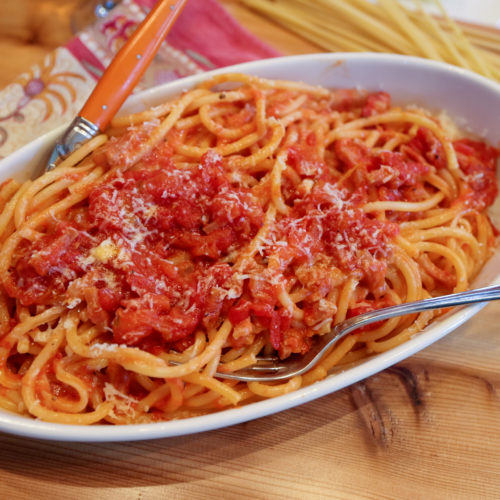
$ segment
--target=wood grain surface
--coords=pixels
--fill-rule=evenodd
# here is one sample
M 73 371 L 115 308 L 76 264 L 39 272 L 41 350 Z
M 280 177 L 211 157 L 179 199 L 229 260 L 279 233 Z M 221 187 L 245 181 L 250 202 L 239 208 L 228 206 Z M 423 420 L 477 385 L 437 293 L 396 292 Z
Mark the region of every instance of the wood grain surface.
M 143 442 L 106 444 L 82 444 L 47 442 L 0 434 L 0 498 L 11 499 L 204 499 L 274 498 L 403 499 L 496 499 L 500 497 L 500 303 L 489 305 L 468 323 L 426 350 L 398 365 L 351 387 L 302 406 L 268 417 L 220 430 L 183 437 Z M 83 3 L 76 0 L 0 0 L 0 85 L 5 84 L 71 36 L 70 14 Z M 252 32 L 286 54 L 313 52 L 315 47 L 247 10 L 235 0 L 221 0 L 231 13 Z

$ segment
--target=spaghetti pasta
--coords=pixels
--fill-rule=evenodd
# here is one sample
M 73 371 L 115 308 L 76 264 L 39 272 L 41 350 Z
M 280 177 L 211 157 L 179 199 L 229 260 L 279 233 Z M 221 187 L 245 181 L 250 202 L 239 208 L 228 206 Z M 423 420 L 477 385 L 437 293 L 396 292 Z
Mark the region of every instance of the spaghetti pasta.
M 426 326 L 436 313 L 427 312 L 407 318 L 394 318 L 344 337 L 313 371 L 280 384 L 239 382 L 217 378 L 216 372 L 230 372 L 253 364 L 258 353 L 278 352 L 281 357 L 305 354 L 316 336 L 329 332 L 332 325 L 367 310 L 465 289 L 491 253 L 496 233 L 485 212 L 496 196 L 495 166 L 499 151 L 476 139 L 451 138 L 438 119 L 420 108 L 393 109 L 388 93 L 357 90 L 332 90 L 286 81 L 275 81 L 239 74 L 218 75 L 159 108 L 115 120 L 107 136 L 99 136 L 52 171 L 21 185 L 9 180 L 0 187 L 0 281 L 0 407 L 48 421 L 74 424 L 150 422 L 197 415 L 286 393 L 325 377 L 331 368 L 395 347 Z
M 440 17 L 432 17 L 424 7 L 422 0 L 411 0 L 404 2 L 397 0 L 352 0 L 348 2 L 341 0 L 242 0 L 245 5 L 276 22 L 326 51 L 383 52 L 417 56 L 452 64 L 471 70 L 494 80 L 500 81 L 500 47 L 497 29 L 456 22 L 449 17 L 439 0 L 432 0 L 426 4 L 440 13 Z

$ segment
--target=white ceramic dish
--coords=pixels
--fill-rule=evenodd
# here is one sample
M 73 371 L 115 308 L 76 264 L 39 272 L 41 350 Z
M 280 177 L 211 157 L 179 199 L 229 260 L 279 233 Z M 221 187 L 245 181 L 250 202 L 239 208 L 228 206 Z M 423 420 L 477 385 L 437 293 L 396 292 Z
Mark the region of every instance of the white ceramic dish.
M 455 67 L 411 57 L 379 54 L 317 54 L 280 58 L 248 63 L 185 79 L 153 89 L 131 98 L 125 106 L 126 110 L 139 110 L 156 104 L 191 87 L 211 74 L 219 72 L 237 71 L 266 77 L 304 81 L 329 87 L 345 88 L 358 86 L 371 90 L 386 90 L 392 95 L 394 104 L 418 104 L 436 112 L 444 110 L 462 126 L 496 144 L 500 142 L 500 86 L 477 75 Z M 36 438 L 67 441 L 126 441 L 178 436 L 215 429 L 258 418 L 302 404 L 338 390 L 376 373 L 410 356 L 441 338 L 466 321 L 480 310 L 481 305 L 475 305 L 455 312 L 434 323 L 405 344 L 288 395 L 200 417 L 159 423 L 124 426 L 97 425 L 88 427 L 47 423 L 14 415 L 0 410 L 0 431 Z M 21 180 L 30 175 L 45 162 L 48 153 L 61 129 L 34 141 L 0 163 L 0 180 L 13 176 Z M 478 286 L 500 282 L 500 252 L 487 265 L 474 284 Z M 492 214 L 498 228 L 500 220 L 500 204 L 496 204 Z

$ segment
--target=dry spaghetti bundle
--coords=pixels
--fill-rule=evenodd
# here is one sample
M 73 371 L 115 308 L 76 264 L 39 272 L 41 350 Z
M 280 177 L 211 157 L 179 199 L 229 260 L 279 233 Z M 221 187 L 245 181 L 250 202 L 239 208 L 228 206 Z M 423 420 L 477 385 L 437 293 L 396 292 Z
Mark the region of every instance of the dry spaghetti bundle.
M 500 81 L 500 46 L 498 30 L 478 27 L 470 24 L 458 24 L 450 18 L 438 0 L 432 1 L 441 17 L 433 17 L 423 8 L 421 0 L 415 0 L 411 2 L 413 8 L 406 7 L 397 0 L 353 0 L 348 2 L 341 0 L 244 0 L 245 4 L 327 51 L 366 52 L 364 51 L 395 53 L 423 57 L 456 65 L 476 72 L 492 79 Z
M 126 424 L 189 417 L 283 394 L 325 377 L 330 369 L 400 345 L 428 324 L 434 312 L 388 320 L 343 338 L 313 371 L 280 384 L 246 383 L 216 377 L 251 365 L 259 353 L 277 353 L 283 358 L 304 355 L 316 338 L 347 317 L 380 307 L 466 289 L 491 252 L 494 235 L 485 211 L 496 196 L 495 163 L 498 151 L 479 141 L 454 136 L 424 110 L 393 108 L 388 93 L 346 89 L 334 90 L 237 74 L 223 74 L 155 108 L 115 120 L 107 135 L 96 137 L 52 171 L 22 184 L 8 180 L 1 185 L 0 244 L 0 407 L 53 422 L 80 424 Z

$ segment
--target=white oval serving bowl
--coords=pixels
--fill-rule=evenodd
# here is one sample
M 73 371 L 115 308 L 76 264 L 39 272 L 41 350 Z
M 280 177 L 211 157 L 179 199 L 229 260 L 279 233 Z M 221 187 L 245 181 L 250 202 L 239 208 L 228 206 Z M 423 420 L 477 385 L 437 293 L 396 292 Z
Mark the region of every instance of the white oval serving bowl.
M 443 110 L 462 128 L 479 135 L 497 146 L 500 141 L 500 85 L 460 68 L 417 58 L 387 54 L 341 53 L 283 57 L 247 63 L 187 78 L 155 88 L 131 97 L 124 106 L 124 111 L 136 111 L 155 105 L 190 88 L 213 74 L 228 72 L 241 72 L 271 78 L 294 80 L 336 88 L 362 87 L 368 90 L 383 90 L 391 93 L 393 105 L 416 104 L 437 113 Z M 481 309 L 482 305 L 474 305 L 454 312 L 438 320 L 403 345 L 368 359 L 356 366 L 331 375 L 324 380 L 286 395 L 199 417 L 148 424 L 121 426 L 102 425 L 80 426 L 49 423 L 16 415 L 0 410 L 0 431 L 28 437 L 54 440 L 100 442 L 142 440 L 185 435 L 225 427 L 275 413 L 310 401 L 336 391 L 376 373 L 412 355 L 441 338 L 469 319 Z M 36 140 L 0 162 L 0 181 L 13 177 L 22 180 L 41 170 L 56 139 L 62 133 L 63 127 Z M 500 253 L 496 253 L 476 280 L 473 286 L 500 283 Z M 493 222 L 500 223 L 500 202 L 491 210 Z

